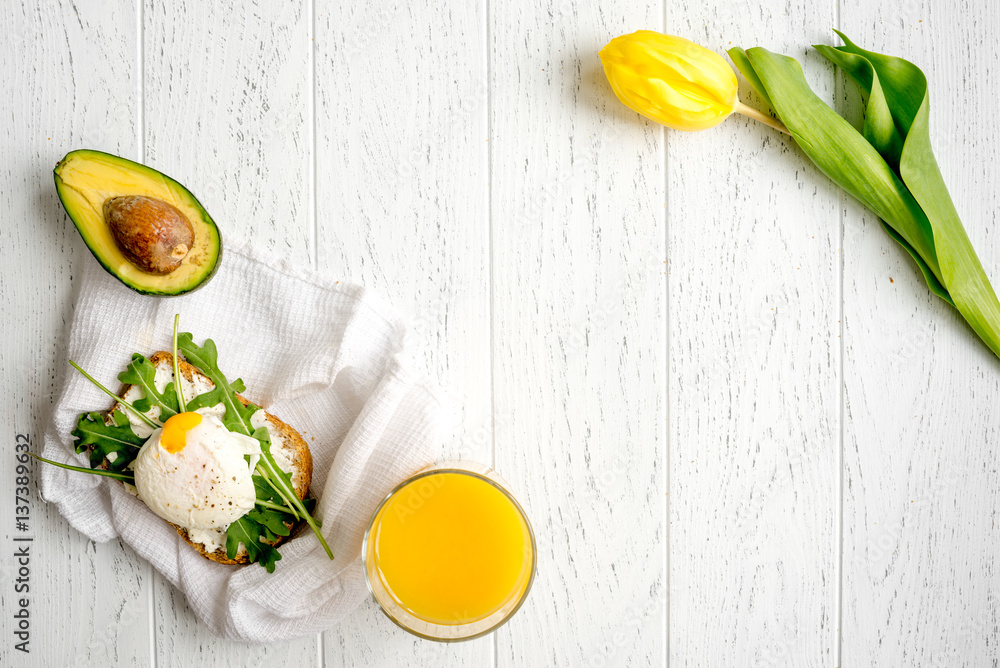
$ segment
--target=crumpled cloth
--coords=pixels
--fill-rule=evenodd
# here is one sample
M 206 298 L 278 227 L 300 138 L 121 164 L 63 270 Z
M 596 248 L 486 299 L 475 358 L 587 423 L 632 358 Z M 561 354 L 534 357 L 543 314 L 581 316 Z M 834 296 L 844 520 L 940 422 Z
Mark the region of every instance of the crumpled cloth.
M 68 342 L 68 357 L 113 391 L 119 391 L 118 374 L 125 369 L 134 351 L 146 355 L 171 348 L 174 313 L 180 313 L 180 331 L 190 331 L 199 345 L 208 337 L 218 344 L 219 366 L 231 382 L 240 376 L 247 386 L 243 395 L 298 430 L 309 444 L 315 464 L 311 487 L 323 532 L 336 557 L 332 562 L 307 526 L 279 549 L 282 557 L 272 575 L 259 565 L 225 566 L 203 558 L 117 481 L 42 464 L 42 494 L 78 530 L 99 543 L 120 537 L 184 594 L 196 615 L 219 636 L 255 643 L 267 643 L 314 634 L 337 624 L 368 595 L 360 558 L 363 535 L 374 508 L 396 484 L 435 460 L 450 414 L 441 390 L 409 366 L 403 353 L 407 324 L 401 316 L 364 287 L 340 282 L 245 246 L 226 245 L 216 276 L 200 290 L 179 297 L 155 298 L 129 290 L 88 258 L 80 281 Z M 71 434 L 80 413 L 108 409 L 113 401 L 71 368 L 45 434 L 43 457 L 88 467 L 86 454 L 75 455 Z

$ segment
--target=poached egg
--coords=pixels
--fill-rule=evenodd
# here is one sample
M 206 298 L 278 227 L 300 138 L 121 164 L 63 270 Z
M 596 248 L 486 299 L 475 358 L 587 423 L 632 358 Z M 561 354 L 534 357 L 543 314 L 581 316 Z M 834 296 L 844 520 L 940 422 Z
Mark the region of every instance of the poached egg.
M 156 514 L 171 523 L 192 530 L 224 529 L 254 508 L 256 496 L 252 475 L 261 454 L 260 443 L 251 437 L 229 431 L 215 415 L 184 411 L 171 417 L 146 440 L 133 463 L 135 485 L 139 498 Z

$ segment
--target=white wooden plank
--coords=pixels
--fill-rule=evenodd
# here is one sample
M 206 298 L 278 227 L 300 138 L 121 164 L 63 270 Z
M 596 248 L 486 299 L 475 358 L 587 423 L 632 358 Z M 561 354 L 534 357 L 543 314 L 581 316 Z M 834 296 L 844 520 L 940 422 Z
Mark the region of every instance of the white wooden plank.
M 310 90 L 308 14 L 304 3 L 274 3 L 250 1 L 225 7 L 196 2 L 144 4 L 145 145 L 147 162 L 188 186 L 218 221 L 224 239 L 244 239 L 288 257 L 310 264 L 312 227 L 308 181 L 310 159 L 308 116 Z M 195 618 L 181 595 L 157 575 L 155 593 L 157 666 L 219 665 L 315 665 L 318 654 L 318 636 L 261 648 L 219 639 Z
M 995 476 L 1000 363 L 948 305 L 931 295 L 907 255 L 885 235 L 875 216 L 850 201 L 844 215 L 844 339 L 845 436 L 844 444 L 843 665 L 985 666 L 1000 662 L 996 638 L 1000 622 L 997 547 L 1000 534 L 994 515 L 1000 503 L 1000 483 Z M 907 0 L 889 7 L 852 0 L 842 0 L 843 32 L 865 48 L 907 58 L 922 68 L 930 84 L 932 144 L 945 179 L 965 226 L 994 285 L 1000 281 L 1000 239 L 992 228 L 1000 202 L 995 186 L 1000 149 L 994 116 L 998 50 L 994 37 L 1000 14 L 994 3 Z M 849 118 L 857 118 L 859 97 L 853 83 L 847 82 L 844 109 Z
M 33 452 L 41 451 L 43 431 L 67 369 L 63 344 L 73 301 L 73 277 L 91 257 L 56 197 L 50 170 L 68 150 L 91 146 L 130 155 L 134 152 L 135 16 L 132 2 L 47 2 L 8 8 L 0 18 L 0 63 L 6 79 L 0 114 L 4 119 L 0 148 L 0 192 L 4 193 L 5 214 L 3 227 L 4 269 L 0 274 L 0 316 L 5 324 L 5 342 L 0 356 L 6 446 L 0 464 L 4 493 L 0 500 L 5 555 L 0 562 L 3 616 L 0 664 L 7 666 L 79 666 L 105 664 L 138 665 L 149 660 L 147 604 L 149 589 L 148 568 L 117 541 L 95 545 L 68 525 L 54 508 L 44 505 L 37 493 L 38 475 L 32 475 L 29 531 L 17 531 L 14 524 L 15 478 L 14 443 L 17 432 L 31 434 Z M 14 537 L 32 536 L 29 591 L 15 592 Z M 14 616 L 21 598 L 29 599 L 31 635 L 28 655 L 15 650 Z
M 666 531 L 665 502 L 666 405 L 664 171 L 662 128 L 642 121 L 618 103 L 606 84 L 596 52 L 614 35 L 661 23 L 661 4 L 624 2 L 576 3 L 542 2 L 501 5 L 491 12 L 491 196 L 496 468 L 509 480 L 530 514 L 539 542 L 538 575 L 527 603 L 514 619 L 497 633 L 497 666 L 660 665 L 665 660 Z
M 310 240 L 312 233 L 308 192 L 308 169 L 311 158 L 307 122 L 310 95 L 309 30 L 306 3 L 301 0 L 277 3 L 243 0 L 230 6 L 216 6 L 193 1 L 166 4 L 146 1 L 144 13 L 145 131 L 147 161 L 186 184 L 208 209 L 225 234 L 268 248 L 289 258 L 309 262 L 312 255 Z
M 443 446 L 445 458 L 460 456 L 490 462 L 491 436 L 487 159 L 484 2 L 419 0 L 407 3 L 345 3 L 322 1 L 316 4 L 316 102 L 318 253 L 320 270 L 372 287 L 415 321 L 411 349 L 415 362 L 441 383 L 455 404 L 454 432 Z M 396 627 L 370 601 L 324 637 L 328 665 L 488 665 L 492 653 L 491 638 L 448 647 L 417 640 Z
M 543 665 L 655 664 L 663 661 L 666 577 L 663 473 L 670 466 L 670 661 L 679 665 L 832 665 L 837 655 L 837 518 L 840 376 L 837 192 L 787 140 L 741 119 L 700 135 L 666 134 L 617 105 L 605 85 L 595 53 L 613 35 L 660 23 L 660 8 L 621 1 L 614 6 L 559 3 L 495 8 L 489 20 L 493 80 L 486 79 L 485 4 L 317 6 L 317 247 L 309 203 L 309 25 L 304 5 L 212 7 L 145 3 L 146 159 L 191 187 L 233 238 L 245 237 L 329 272 L 370 285 L 415 317 L 417 361 L 440 379 L 460 405 L 447 452 L 489 462 L 495 438 L 497 466 L 524 500 L 539 533 L 541 563 L 536 589 L 518 617 L 494 638 L 452 647 L 419 642 L 392 626 L 370 601 L 324 640 L 330 665 Z M 948 307 L 928 294 L 908 259 L 858 205 L 844 201 L 844 334 L 843 665 L 988 665 L 997 661 L 994 509 L 1000 491 L 992 473 L 997 362 Z M 0 275 L 3 317 L 20 326 L 2 352 L 8 435 L 27 430 L 39 440 L 45 414 L 64 372 L 57 345 L 68 319 L 73 269 L 91 260 L 54 196 L 48 170 L 65 151 L 86 145 L 134 156 L 135 17 L 133 4 L 50 3 L 5 14 L 0 59 L 10 77 L 0 158 L 0 189 L 11 194 L 4 240 L 31 264 Z M 849 35 L 874 48 L 911 57 L 932 79 L 934 141 L 947 182 L 989 271 L 1000 249 L 987 224 L 1000 201 L 990 185 L 999 147 L 986 111 L 994 102 L 997 10 L 982 3 L 905 0 L 889 8 L 841 0 L 841 23 Z M 50 509 L 34 505 L 38 582 L 31 604 L 43 617 L 28 662 L 0 644 L 2 665 L 142 664 L 148 660 L 147 567 L 119 543 L 92 546 Z M 719 49 L 757 44 L 803 57 L 806 42 L 829 42 L 835 8 L 798 5 L 781 11 L 713 1 L 668 6 L 668 29 Z M 193 617 L 178 593 L 156 579 L 158 664 L 316 664 L 314 639 L 259 649 L 217 640 Z M 822 97 L 833 99 L 831 70 L 810 54 L 806 72 Z M 3 610 L 11 608 L 10 561 L 3 561 Z M 669 231 L 669 304 L 662 274 Z M 13 516 L 12 499 L 3 498 L 0 516 Z M 0 475 L 10 478 L 14 462 L 0 460 Z M 497 413 L 491 413 L 491 352 Z M 663 180 L 670 198 L 664 229 Z M 856 112 L 856 94 L 839 105 Z
M 838 191 L 789 139 L 759 124 L 736 116 L 717 128 L 696 134 L 668 132 L 668 226 L 670 342 L 670 663 L 677 666 L 836 666 L 839 444 L 839 234 Z M 669 30 L 723 53 L 729 46 L 761 46 L 799 58 L 814 89 L 825 101 L 833 100 L 833 71 L 805 45 L 826 38 L 835 18 L 833 3 L 799 2 L 781 5 L 685 2 L 667 8 Z M 761 104 L 743 85 L 740 96 L 754 106 Z

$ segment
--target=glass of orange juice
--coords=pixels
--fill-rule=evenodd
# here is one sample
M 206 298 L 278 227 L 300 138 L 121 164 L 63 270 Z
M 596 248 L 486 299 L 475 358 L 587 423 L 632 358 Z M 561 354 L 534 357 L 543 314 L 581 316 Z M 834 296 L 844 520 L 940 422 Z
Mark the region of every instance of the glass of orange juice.
M 522 606 L 534 578 L 536 559 L 534 534 L 523 510 L 493 470 L 464 462 L 453 465 L 441 465 L 422 471 L 395 487 L 375 510 L 364 537 L 363 561 L 368 587 L 386 615 L 400 627 L 422 638 L 445 642 L 467 640 L 489 633 L 505 623 Z

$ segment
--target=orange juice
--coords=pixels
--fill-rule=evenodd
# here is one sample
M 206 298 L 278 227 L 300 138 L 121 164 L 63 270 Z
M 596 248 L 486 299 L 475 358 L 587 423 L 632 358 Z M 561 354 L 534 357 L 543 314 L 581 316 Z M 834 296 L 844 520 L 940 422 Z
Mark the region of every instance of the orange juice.
M 369 539 L 375 576 L 398 605 L 420 619 L 434 624 L 459 625 L 484 619 L 523 595 L 530 581 L 533 562 L 530 530 L 521 512 L 510 497 L 487 479 L 467 472 L 445 470 L 417 477 L 402 487 L 386 501 L 372 522 Z

